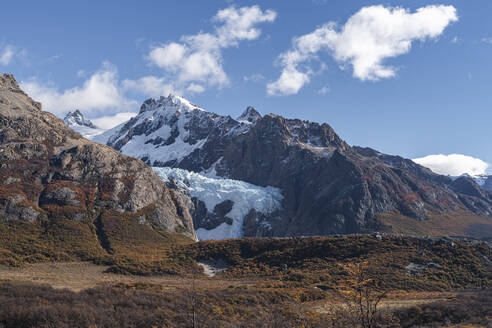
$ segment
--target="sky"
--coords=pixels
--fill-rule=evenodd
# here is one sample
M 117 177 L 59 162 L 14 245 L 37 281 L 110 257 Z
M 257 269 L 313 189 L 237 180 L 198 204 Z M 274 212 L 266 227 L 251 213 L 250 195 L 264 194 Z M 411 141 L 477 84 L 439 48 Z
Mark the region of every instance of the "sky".
M 269 113 L 330 124 L 341 137 L 352 145 L 367 146 L 385 153 L 411 158 L 439 173 L 455 175 L 491 173 L 492 155 L 492 66 L 490 62 L 492 55 L 492 4 L 491 0 L 429 1 L 372 1 L 314 0 L 226 1 L 222 0 L 138 1 L 33 1 L 4 2 L 0 24 L 0 72 L 13 73 L 30 96 L 43 103 L 43 108 L 62 118 L 68 110 L 79 109 L 101 127 L 116 125 L 135 114 L 144 99 L 175 93 L 210 111 L 236 117 L 250 104 L 263 114 Z

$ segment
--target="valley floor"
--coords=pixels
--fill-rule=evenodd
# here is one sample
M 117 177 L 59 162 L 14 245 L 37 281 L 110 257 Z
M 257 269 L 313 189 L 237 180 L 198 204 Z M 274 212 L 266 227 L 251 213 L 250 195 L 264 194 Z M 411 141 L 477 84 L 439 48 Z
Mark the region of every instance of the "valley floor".
M 204 275 L 200 275 L 193 278 L 174 275 L 162 276 L 141 276 L 114 274 L 104 272 L 110 267 L 102 265 L 96 265 L 89 262 L 51 262 L 49 263 L 39 263 L 17 267 L 0 266 L 0 282 L 6 282 L 28 284 L 48 285 L 56 289 L 66 289 L 76 292 L 92 288 L 122 284 L 132 285 L 147 284 L 154 287 L 159 286 L 162 291 L 181 290 L 188 290 L 193 283 L 197 290 L 219 289 L 243 286 L 247 288 L 262 287 L 266 284 L 265 279 L 252 280 L 215 277 L 208 277 Z M 382 307 L 391 309 L 400 308 L 446 300 L 456 297 L 457 292 L 399 292 L 390 294 L 388 298 L 382 302 Z M 326 313 L 328 305 L 339 304 L 335 300 L 325 299 L 327 300 L 309 302 L 305 307 L 309 307 L 320 313 Z
M 142 225 L 132 225 L 132 219 L 108 218 L 102 221 L 110 248 L 100 248 L 90 222 L 59 221 L 52 225 L 0 224 L 0 328 L 19 327 L 115 327 L 216 327 L 239 328 L 257 327 L 274 328 L 295 327 L 330 328 L 359 327 L 351 321 L 357 313 L 347 311 L 360 287 L 373 296 L 386 295 L 380 304 L 376 319 L 383 324 L 374 327 L 449 327 L 460 324 L 489 325 L 492 317 L 492 291 L 489 287 L 492 280 L 491 251 L 488 243 L 474 240 L 457 240 L 449 238 L 420 238 L 386 235 L 364 235 L 298 238 L 250 238 L 195 242 Z M 194 325 L 189 321 L 197 317 L 200 325 Z
M 49 286 L 58 290 L 65 290 L 73 292 L 84 292 L 90 289 L 98 290 L 106 288 L 148 292 L 159 295 L 178 295 L 182 293 L 189 293 L 192 287 L 197 294 L 224 290 L 235 291 L 238 295 L 246 291 L 250 292 L 263 289 L 275 282 L 262 279 L 242 279 L 219 276 L 211 277 L 204 274 L 199 274 L 195 276 L 180 276 L 176 275 L 160 276 L 140 276 L 124 275 L 104 272 L 110 267 L 86 262 L 49 262 L 25 265 L 20 267 L 14 267 L 0 266 L 0 286 L 32 286 L 33 290 L 39 286 Z M 460 298 L 470 298 L 478 291 L 470 290 L 468 291 L 437 291 L 433 292 L 415 291 L 392 291 L 381 303 L 380 308 L 384 311 L 392 312 L 397 311 L 412 311 L 416 309 L 421 309 L 427 305 L 444 304 L 455 302 Z M 321 316 L 330 314 L 333 309 L 343 307 L 339 300 L 328 292 L 324 299 L 301 301 L 299 307 L 300 311 L 314 313 Z M 486 327 L 478 325 L 466 327 Z
M 11 267 L 0 265 L 0 282 L 30 283 L 39 284 L 45 284 L 57 289 L 67 289 L 76 292 L 86 289 L 108 285 L 123 284 L 148 284 L 162 286 L 162 290 L 172 290 L 188 288 L 191 283 L 191 278 L 174 275 L 164 276 L 149 276 L 127 275 L 108 273 L 104 272 L 110 267 L 103 265 L 98 265 L 88 262 L 46 262 L 21 266 L 23 267 Z M 199 278 L 195 278 L 194 281 L 196 288 L 226 288 L 230 286 L 241 286 L 254 285 L 254 281 L 242 280 L 222 279 L 218 278 L 212 279 L 202 276 Z

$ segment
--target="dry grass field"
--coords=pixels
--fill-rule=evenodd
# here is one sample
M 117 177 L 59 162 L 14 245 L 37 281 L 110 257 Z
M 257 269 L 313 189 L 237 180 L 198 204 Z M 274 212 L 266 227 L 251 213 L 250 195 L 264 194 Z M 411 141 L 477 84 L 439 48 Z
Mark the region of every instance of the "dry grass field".
M 250 280 L 222 277 L 209 277 L 203 274 L 192 276 L 169 275 L 165 276 L 140 276 L 116 274 L 105 272 L 109 267 L 88 262 L 51 262 L 47 263 L 39 263 L 18 267 L 0 266 L 0 282 L 6 282 L 28 284 L 48 285 L 56 289 L 66 289 L 77 292 L 87 289 L 106 286 L 115 286 L 119 285 L 134 286 L 140 288 L 151 285 L 153 290 L 159 290 L 163 292 L 179 290 L 189 290 L 193 282 L 195 290 L 204 290 L 234 288 L 240 287 L 253 289 L 268 286 L 275 281 L 260 279 Z M 396 291 L 388 294 L 387 298 L 380 304 L 383 308 L 392 310 L 441 301 L 456 299 L 457 292 L 418 292 Z M 331 294 L 331 297 L 306 303 L 303 307 L 308 307 L 320 313 L 327 313 L 329 306 L 340 304 L 335 296 Z
M 276 277 L 241 277 L 220 273 L 212 277 L 199 273 L 192 275 L 175 275 L 141 276 L 107 273 L 109 266 L 80 262 L 49 262 L 29 264 L 18 267 L 0 266 L 0 301 L 5 306 L 0 309 L 0 327 L 192 327 L 192 317 L 196 316 L 201 323 L 195 327 L 279 327 L 353 327 L 344 317 L 333 319 L 333 313 L 345 313 L 347 305 L 334 290 L 322 290 L 311 284 L 281 284 Z M 492 315 L 492 293 L 481 296 L 478 290 L 431 291 L 391 290 L 379 305 L 379 312 L 383 315 L 380 320 L 391 320 L 386 324 L 373 327 L 486 327 L 492 322 L 486 317 Z
M 45 284 L 57 289 L 67 289 L 77 292 L 86 289 L 108 285 L 125 284 L 131 285 L 146 284 L 157 286 L 161 286 L 163 291 L 167 290 L 186 289 L 191 285 L 191 281 L 194 280 L 196 288 L 201 289 L 226 288 L 230 286 L 250 286 L 255 285 L 253 281 L 234 280 L 230 279 L 210 278 L 204 275 L 201 275 L 194 278 L 174 275 L 162 276 L 145 276 L 125 275 L 104 272 L 110 267 L 103 265 L 98 265 L 88 262 L 48 262 L 46 263 L 38 263 L 17 267 L 0 266 L 0 281 L 7 282 L 41 284 Z

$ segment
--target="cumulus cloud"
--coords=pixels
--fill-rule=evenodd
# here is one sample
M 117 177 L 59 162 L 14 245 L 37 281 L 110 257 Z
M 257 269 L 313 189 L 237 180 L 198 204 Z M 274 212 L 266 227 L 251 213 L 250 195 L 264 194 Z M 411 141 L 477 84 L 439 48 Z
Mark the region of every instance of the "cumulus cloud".
M 192 84 L 189 85 L 186 90 L 190 93 L 201 93 L 205 91 L 205 88 L 202 86 L 201 85 L 192 83 Z
M 267 92 L 271 95 L 285 95 L 296 94 L 302 86 L 309 82 L 311 77 L 315 72 L 309 63 L 319 59 L 317 55 L 321 52 L 327 52 L 343 67 L 352 67 L 354 77 L 362 81 L 370 80 L 375 81 L 382 79 L 394 77 L 396 73 L 396 68 L 384 64 L 384 60 L 407 53 L 411 50 L 412 42 L 418 40 L 422 41 L 440 36 L 449 24 L 458 20 L 456 9 L 452 6 L 434 5 L 419 8 L 413 13 L 406 9 L 399 7 L 386 7 L 380 5 L 363 8 L 349 18 L 343 26 L 339 27 L 333 22 L 327 23 L 308 34 L 294 38 L 292 48 L 288 51 L 281 54 L 278 59 L 282 72 L 278 80 L 267 85 Z
M 133 117 L 137 115 L 137 113 L 135 112 L 120 112 L 115 115 L 109 116 L 103 116 L 98 118 L 92 119 L 90 120 L 98 127 L 104 129 L 109 129 L 114 127 L 122 123 L 127 121 Z
M 175 88 L 185 90 L 196 93 L 205 91 L 205 87 L 214 86 L 222 87 L 228 84 L 229 80 L 223 68 L 223 61 L 222 50 L 231 47 L 237 47 L 240 41 L 258 39 L 262 31 L 256 26 L 261 23 L 273 22 L 276 17 L 276 12 L 272 10 L 263 10 L 258 6 L 237 8 L 233 7 L 219 10 L 212 20 L 215 24 L 213 33 L 200 33 L 181 37 L 180 42 L 172 42 L 153 48 L 147 57 L 151 64 L 163 69 L 176 84 Z
M 122 86 L 124 91 L 132 91 L 137 92 L 146 96 L 153 97 L 157 97 L 171 93 L 175 93 L 172 83 L 168 83 L 165 79 L 153 76 L 146 76 L 136 80 L 127 79 L 122 81 Z
M 412 159 L 413 161 L 432 170 L 433 172 L 445 175 L 458 176 L 463 174 L 476 175 L 485 174 L 489 165 L 489 164 L 477 158 L 460 154 L 454 154 L 446 155 L 441 154 L 437 155 L 430 155 L 425 157 Z
M 103 67 L 85 80 L 82 86 L 60 91 L 53 85 L 41 83 L 35 79 L 21 82 L 22 88 L 34 99 L 41 102 L 44 110 L 50 111 L 55 114 L 62 114 L 70 110 L 79 109 L 86 113 L 97 112 L 120 111 L 137 105 L 136 103 L 126 98 L 118 80 L 117 71 L 115 67 L 108 63 L 104 63 Z

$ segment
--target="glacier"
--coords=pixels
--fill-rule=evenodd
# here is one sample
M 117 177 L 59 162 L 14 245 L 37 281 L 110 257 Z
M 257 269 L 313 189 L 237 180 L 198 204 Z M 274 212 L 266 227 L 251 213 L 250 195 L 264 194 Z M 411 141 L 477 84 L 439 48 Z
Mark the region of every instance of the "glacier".
M 280 189 L 271 186 L 263 187 L 237 180 L 221 178 L 215 178 L 207 177 L 201 174 L 181 169 L 168 167 L 153 167 L 154 170 L 166 183 L 172 180 L 181 188 L 187 191 L 191 197 L 195 197 L 204 202 L 209 212 L 212 212 L 216 205 L 226 200 L 232 200 L 234 204 L 230 212 L 225 215 L 233 220 L 231 225 L 224 222 L 215 228 L 210 230 L 202 228 L 196 229 L 196 235 L 201 240 L 215 240 L 233 238 L 238 238 L 243 236 L 243 221 L 245 216 L 253 209 L 264 214 L 269 214 L 281 208 L 281 204 L 283 197 Z

